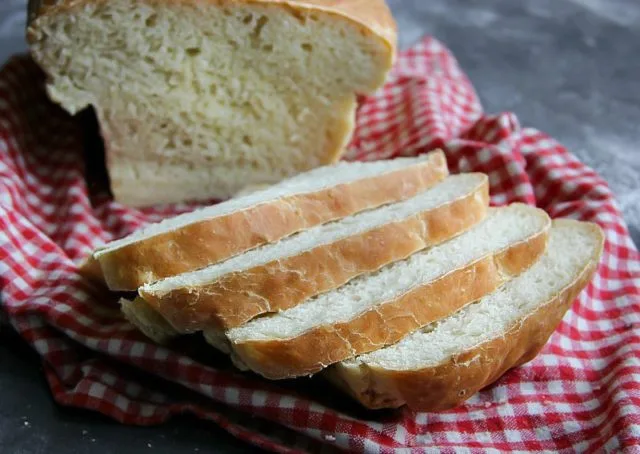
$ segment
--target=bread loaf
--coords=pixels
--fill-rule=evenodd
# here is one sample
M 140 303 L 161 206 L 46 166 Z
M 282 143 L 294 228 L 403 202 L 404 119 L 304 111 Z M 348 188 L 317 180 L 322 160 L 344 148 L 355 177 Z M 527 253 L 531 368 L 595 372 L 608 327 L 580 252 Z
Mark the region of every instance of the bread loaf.
M 602 253 L 604 238 L 602 230 L 594 224 L 565 220 L 555 220 L 545 254 L 533 267 L 491 294 L 464 308 L 452 316 L 431 324 L 394 345 L 342 362 L 327 370 L 325 375 L 368 408 L 392 408 L 407 405 L 417 411 L 442 411 L 457 406 L 478 391 L 496 380 L 508 370 L 533 359 L 547 341 L 578 294 L 587 285 L 596 269 Z
M 297 173 L 339 160 L 353 132 L 357 94 L 370 94 L 382 85 L 395 57 L 396 34 L 394 20 L 383 0 L 242 0 L 136 0 L 30 0 L 28 38 L 33 57 L 48 74 L 48 95 L 71 113 L 94 106 L 106 147 L 107 167 L 115 200 L 136 207 L 178 201 L 230 197 L 248 184 L 272 184 Z

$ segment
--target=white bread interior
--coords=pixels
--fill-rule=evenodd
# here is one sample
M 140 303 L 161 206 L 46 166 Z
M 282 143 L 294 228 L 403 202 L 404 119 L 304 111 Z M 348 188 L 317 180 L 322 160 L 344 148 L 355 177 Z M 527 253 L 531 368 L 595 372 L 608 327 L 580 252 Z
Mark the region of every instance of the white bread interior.
M 266 184 L 339 159 L 355 127 L 356 94 L 370 93 L 382 85 L 394 59 L 395 33 L 388 9 L 381 0 L 372 0 L 370 5 L 382 19 L 369 27 L 365 20 L 357 21 L 358 9 L 352 8 L 352 14 L 340 14 L 340 5 L 330 1 L 288 2 L 264 1 L 181 1 L 137 0 L 81 1 L 59 0 L 32 21 L 29 31 L 32 55 L 49 75 L 48 94 L 72 114 L 92 105 L 96 110 L 107 151 L 107 166 L 115 199 L 131 207 L 179 201 L 230 197 L 249 184 Z M 361 14 L 369 15 L 363 3 Z

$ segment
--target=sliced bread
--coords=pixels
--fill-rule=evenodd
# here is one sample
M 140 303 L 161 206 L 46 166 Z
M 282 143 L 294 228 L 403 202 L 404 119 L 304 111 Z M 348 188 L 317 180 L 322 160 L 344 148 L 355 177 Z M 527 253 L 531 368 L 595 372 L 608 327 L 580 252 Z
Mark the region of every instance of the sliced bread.
M 493 209 L 484 221 L 465 233 L 443 244 L 413 255 L 407 259 L 387 266 L 375 273 L 356 278 L 339 289 L 321 295 L 295 307 L 270 316 L 261 317 L 226 333 L 236 362 L 270 379 L 282 379 L 313 374 L 334 363 L 395 343 L 411 332 L 448 315 L 492 291 L 533 264 L 544 251 L 551 219 L 541 210 L 518 203 L 505 208 Z
M 129 300 L 124 298 L 120 299 L 121 310 L 127 320 L 141 332 L 155 342 L 159 344 L 164 344 L 180 334 L 163 318 L 163 317 L 154 310 L 141 298 L 138 297 L 133 300 Z
M 492 383 L 508 370 L 533 359 L 549 338 L 576 297 L 591 279 L 601 257 L 604 239 L 602 230 L 594 224 L 558 219 L 552 226 L 547 251 L 533 267 L 498 290 L 443 320 L 429 325 L 394 345 L 337 364 L 326 371 L 328 377 L 368 408 L 392 408 L 406 405 L 418 411 L 437 411 L 449 409 L 458 405 L 486 386 Z
M 447 240 L 469 229 L 485 217 L 489 201 L 487 175 L 477 173 L 451 176 L 436 186 L 408 200 L 351 216 L 335 222 L 314 227 L 280 241 L 256 248 L 218 264 L 142 286 L 139 291 L 142 297 L 180 332 L 190 332 L 214 328 L 226 330 L 240 325 L 262 314 L 284 310 L 295 306 L 312 297 L 340 286 L 356 276 L 377 270 L 387 264 L 404 259 L 416 252 Z
M 316 169 L 254 193 L 150 225 L 122 239 L 114 241 L 97 250 L 93 256 L 99 261 L 106 282 L 111 290 L 134 291 L 141 285 L 167 277 L 194 270 L 224 260 L 258 246 L 281 239 L 298 231 L 383 205 L 411 198 L 441 181 L 448 175 L 446 159 L 440 150 L 415 158 L 406 158 L 364 163 L 343 163 Z
M 97 114 L 105 144 L 111 187 L 116 200 L 129 206 L 230 197 L 246 184 L 273 183 L 302 171 L 337 161 L 345 150 L 354 128 L 358 94 L 370 94 L 383 84 L 395 57 L 396 31 L 391 13 L 383 0 L 244 0 L 30 0 L 28 38 L 32 55 L 48 75 L 48 95 L 72 114 L 92 105 Z

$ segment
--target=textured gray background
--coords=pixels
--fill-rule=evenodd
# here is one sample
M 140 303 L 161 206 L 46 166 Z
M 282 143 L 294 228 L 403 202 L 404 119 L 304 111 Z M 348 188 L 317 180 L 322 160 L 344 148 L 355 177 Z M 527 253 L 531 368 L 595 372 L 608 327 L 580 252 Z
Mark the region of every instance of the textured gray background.
M 635 0 L 464 0 L 389 0 L 399 23 L 401 46 L 406 47 L 426 33 L 434 35 L 451 48 L 477 89 L 487 112 L 514 111 L 523 125 L 539 128 L 557 138 L 585 162 L 600 172 L 609 182 L 617 196 L 636 243 L 640 242 L 640 57 L 640 1 Z M 182 419 L 161 428 L 142 428 L 122 427 L 95 415 L 59 408 L 52 403 L 36 358 L 9 330 L 0 331 L 0 453 L 135 453 L 152 448 L 155 453 L 188 452 L 243 452 L 249 449 L 210 425 Z M 0 0 L 0 62 L 15 52 L 24 50 L 23 33 L 25 0 Z
M 611 185 L 631 229 L 636 245 L 640 244 L 640 60 L 640 0 L 528 0 L 524 1 L 490 0 L 477 1 L 461 0 L 390 0 L 401 29 L 401 46 L 409 45 L 426 32 L 434 35 L 449 46 L 474 84 L 488 112 L 515 111 L 523 125 L 534 127 L 548 133 L 563 143 L 584 162 L 596 169 Z

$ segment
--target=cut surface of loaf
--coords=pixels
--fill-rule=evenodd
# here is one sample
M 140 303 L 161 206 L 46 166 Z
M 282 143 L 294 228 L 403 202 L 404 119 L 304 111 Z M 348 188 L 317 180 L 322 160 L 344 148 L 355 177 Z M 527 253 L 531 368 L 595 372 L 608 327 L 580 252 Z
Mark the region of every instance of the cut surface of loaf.
M 312 170 L 262 190 L 148 226 L 122 239 L 111 242 L 95 252 L 94 256 L 99 262 L 107 284 L 112 290 L 135 291 L 142 285 L 167 277 L 194 270 L 222 261 L 258 246 L 275 241 L 299 231 L 363 211 L 410 198 L 442 181 L 449 174 L 444 152 L 438 150 L 416 158 L 399 158 L 386 161 L 341 163 Z
M 138 293 L 180 332 L 190 332 L 214 328 L 227 329 L 239 326 L 262 314 L 279 311 L 293 307 L 312 297 L 336 288 L 358 275 L 375 271 L 388 264 L 405 258 L 418 251 L 443 242 L 471 228 L 485 217 L 489 205 L 488 178 L 483 174 L 464 174 L 449 177 L 436 186 L 408 200 L 344 218 L 338 221 L 314 227 L 274 243 L 259 247 L 220 263 L 192 272 L 172 277 L 141 287 Z
M 355 122 L 356 94 L 370 94 L 382 85 L 394 60 L 396 36 L 394 21 L 384 0 L 231 1 L 165 0 L 67 0 L 31 1 L 32 21 L 28 31 L 31 53 L 49 76 L 48 94 L 72 114 L 90 105 L 95 107 L 107 151 L 107 166 L 115 199 L 131 207 L 179 201 L 230 197 L 247 184 L 273 183 L 300 172 L 338 160 L 350 139 Z
M 547 341 L 578 294 L 587 285 L 598 265 L 602 252 L 604 237 L 600 228 L 594 224 L 565 220 L 556 220 L 552 227 L 546 252 L 534 266 L 499 289 L 447 318 L 429 325 L 396 344 L 340 363 L 325 371 L 330 379 L 346 390 L 368 408 L 392 408 L 406 404 L 418 411 L 436 411 L 449 409 L 461 403 L 478 391 L 496 380 L 509 369 L 533 359 Z
M 448 315 L 490 292 L 532 265 L 545 249 L 550 220 L 543 211 L 520 204 L 515 204 L 505 208 L 494 209 L 483 222 L 452 240 L 385 267 L 378 272 L 356 278 L 340 288 L 311 299 L 295 307 L 270 316 L 261 317 L 226 333 L 237 361 L 267 378 L 280 379 L 316 373 L 329 365 L 396 342 L 411 332 Z

